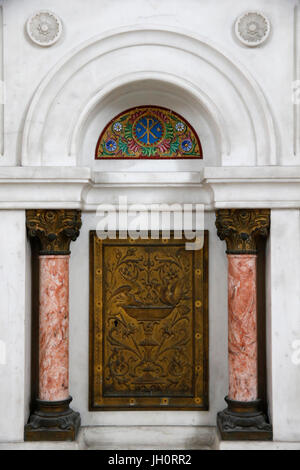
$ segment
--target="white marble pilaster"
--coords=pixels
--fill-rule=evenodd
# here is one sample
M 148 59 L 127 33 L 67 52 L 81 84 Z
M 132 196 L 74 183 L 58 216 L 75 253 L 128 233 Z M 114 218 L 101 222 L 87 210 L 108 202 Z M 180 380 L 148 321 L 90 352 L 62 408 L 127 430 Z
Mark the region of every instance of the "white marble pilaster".
M 23 440 L 24 424 L 27 420 L 29 412 L 30 370 L 30 277 L 30 250 L 26 236 L 25 211 L 10 211 L 2 210 L 0 214 L 0 297 L 1 301 L 0 318 L 0 412 L 0 442 L 15 442 Z
M 300 383 L 300 210 L 273 210 L 271 214 L 271 227 L 270 240 L 268 248 L 268 275 L 267 284 L 268 288 L 267 297 L 268 310 L 267 314 L 268 344 L 268 361 L 267 365 L 268 371 L 270 409 L 272 414 L 273 432 L 274 441 L 300 441 L 300 401 L 299 397 Z

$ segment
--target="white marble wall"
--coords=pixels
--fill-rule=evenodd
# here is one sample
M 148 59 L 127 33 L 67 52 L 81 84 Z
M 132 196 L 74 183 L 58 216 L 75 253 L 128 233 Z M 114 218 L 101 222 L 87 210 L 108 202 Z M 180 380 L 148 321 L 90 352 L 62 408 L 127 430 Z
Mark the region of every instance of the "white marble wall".
M 299 310 L 300 248 L 299 208 L 300 200 L 299 106 L 292 102 L 292 82 L 299 79 L 299 0 L 224 0 L 220 1 L 178 0 L 0 0 L 3 11 L 3 23 L 0 16 L 0 77 L 4 79 L 5 93 L 4 117 L 0 106 L 0 358 L 0 441 L 21 441 L 28 413 L 30 380 L 30 255 L 25 229 L 25 208 L 83 208 L 83 226 L 80 237 L 72 247 L 70 297 L 70 384 L 74 408 L 80 411 L 84 425 L 127 425 L 128 413 L 114 412 L 88 413 L 88 231 L 95 228 L 94 210 L 103 200 L 116 203 L 120 194 L 129 196 L 129 202 L 203 202 L 208 212 L 205 225 L 210 231 L 210 409 L 206 412 L 131 412 L 130 425 L 215 425 L 216 413 L 225 407 L 223 398 L 227 391 L 227 318 L 225 245 L 217 239 L 213 209 L 231 207 L 272 207 L 272 227 L 267 256 L 268 316 L 267 323 L 269 399 L 275 440 L 300 441 L 300 427 L 298 343 L 300 336 Z M 203 162 L 173 161 L 108 162 L 94 161 L 93 154 L 97 139 L 105 123 L 124 108 L 144 104 L 145 100 L 172 108 L 190 120 L 201 137 L 205 154 Z M 24 31 L 27 18 L 40 9 L 52 10 L 62 18 L 64 34 L 54 46 L 45 49 L 31 42 Z M 237 41 L 233 29 L 235 19 L 246 10 L 262 10 L 271 21 L 271 34 L 267 42 L 256 48 L 247 48 Z
M 268 336 L 269 340 L 268 369 L 270 393 L 269 397 L 273 424 L 274 440 L 291 441 L 300 441 L 300 403 L 299 399 L 300 381 L 300 317 L 299 313 L 300 301 L 300 210 L 273 210 L 271 216 L 271 233 L 269 245 L 268 318 Z
M 0 211 L 0 297 L 1 301 L 0 320 L 0 339 L 1 343 L 0 368 L 0 441 L 23 441 L 24 423 L 28 417 L 30 378 L 30 253 L 26 236 L 25 219 L 25 211 Z

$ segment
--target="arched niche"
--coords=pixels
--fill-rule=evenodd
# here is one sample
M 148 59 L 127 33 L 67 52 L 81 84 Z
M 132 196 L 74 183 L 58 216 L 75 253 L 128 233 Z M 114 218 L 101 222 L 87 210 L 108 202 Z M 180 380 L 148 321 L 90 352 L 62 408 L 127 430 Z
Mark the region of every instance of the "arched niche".
M 118 169 L 155 170 L 165 171 L 183 169 L 198 169 L 205 164 L 216 165 L 221 165 L 222 146 L 225 153 L 229 145 L 228 138 L 222 130 L 222 118 L 211 102 L 207 104 L 204 96 L 201 100 L 185 86 L 180 86 L 169 77 L 160 76 L 155 79 L 136 77 L 122 77 L 128 81 L 115 87 L 103 96 L 97 96 L 84 111 L 76 129 L 74 133 L 74 139 L 72 143 L 72 153 L 79 149 L 78 165 L 83 166 L 92 166 L 96 169 L 103 170 L 113 170 L 115 164 L 111 161 L 94 160 L 95 148 L 99 134 L 104 129 L 108 122 L 121 112 L 131 107 L 140 106 L 146 103 L 171 109 L 187 120 L 191 125 L 200 139 L 203 155 L 203 160 L 191 161 L 175 161 L 171 160 L 165 161 L 117 161 Z
M 102 126 L 124 109 L 148 103 L 169 107 L 183 116 L 192 124 L 199 136 L 203 145 L 204 165 L 222 165 L 247 166 L 276 164 L 276 152 L 277 146 L 272 116 L 267 102 L 261 90 L 250 74 L 235 61 L 200 37 L 187 32 L 147 25 L 129 27 L 106 33 L 90 40 L 61 60 L 42 82 L 33 99 L 25 121 L 22 152 L 22 165 L 73 166 L 95 166 L 101 170 L 112 170 L 107 161 L 103 163 L 94 161 L 94 149 Z M 202 162 L 185 163 L 178 162 L 166 167 L 165 162 L 158 162 L 155 171 L 197 169 Z M 117 169 L 154 170 L 147 162 L 123 162 Z

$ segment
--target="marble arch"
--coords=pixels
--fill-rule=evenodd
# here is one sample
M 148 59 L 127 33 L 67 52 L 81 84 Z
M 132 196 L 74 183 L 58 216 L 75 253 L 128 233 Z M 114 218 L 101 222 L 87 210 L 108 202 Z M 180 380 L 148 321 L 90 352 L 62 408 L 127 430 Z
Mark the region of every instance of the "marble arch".
M 81 147 L 90 117 L 91 112 L 101 108 L 103 101 L 113 94 L 124 94 L 131 84 L 159 83 L 165 93 L 169 87 L 184 99 L 188 97 L 194 100 L 195 109 L 199 109 L 203 121 L 209 121 L 218 154 L 218 165 L 248 166 L 276 164 L 278 147 L 272 114 L 264 94 L 249 72 L 237 62 L 194 33 L 147 25 L 122 28 L 99 35 L 80 46 L 65 57 L 49 72 L 40 85 L 34 96 L 25 120 L 22 150 L 22 166 L 90 166 L 86 163 L 80 162 Z

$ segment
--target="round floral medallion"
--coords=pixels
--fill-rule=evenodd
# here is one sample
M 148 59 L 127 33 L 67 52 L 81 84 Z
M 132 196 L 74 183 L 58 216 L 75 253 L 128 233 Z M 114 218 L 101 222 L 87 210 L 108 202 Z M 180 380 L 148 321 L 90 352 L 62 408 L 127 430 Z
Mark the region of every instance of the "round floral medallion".
M 31 40 L 36 44 L 43 46 L 50 46 L 56 43 L 60 37 L 62 32 L 62 23 L 58 16 L 53 13 L 49 11 L 39 11 L 29 18 L 27 22 L 27 32 Z
M 186 128 L 185 124 L 183 122 L 179 121 L 180 122 L 177 122 L 175 126 L 176 130 L 180 133 L 184 132 Z
M 113 139 L 109 139 L 106 143 L 106 147 L 107 151 L 112 152 L 114 152 L 116 150 L 117 146 L 117 144 L 115 140 Z
M 188 152 L 192 150 L 193 145 L 190 139 L 186 139 L 181 143 L 181 147 L 183 151 L 184 152 Z
M 122 131 L 123 127 L 121 123 L 117 121 L 118 122 L 115 122 L 113 126 L 113 130 L 118 133 L 120 133 Z
M 158 145 L 164 138 L 165 130 L 165 126 L 159 118 L 149 114 L 150 115 L 146 114 L 136 120 L 133 126 L 133 135 L 136 142 L 140 145 L 154 146 Z
M 235 31 L 238 38 L 243 44 L 248 46 L 253 47 L 257 46 L 261 44 L 268 38 L 270 31 L 270 23 L 268 19 L 262 13 L 258 12 L 251 12 L 246 13 L 242 15 L 236 20 L 235 27 Z

